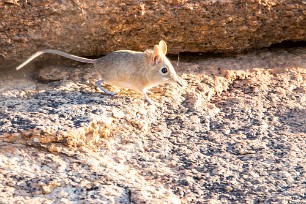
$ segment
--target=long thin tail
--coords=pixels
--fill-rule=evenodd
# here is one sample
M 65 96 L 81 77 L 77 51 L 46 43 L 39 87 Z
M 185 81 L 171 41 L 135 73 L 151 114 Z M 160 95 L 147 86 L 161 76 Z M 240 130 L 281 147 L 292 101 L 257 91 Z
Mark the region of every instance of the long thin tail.
M 40 51 L 34 54 L 28 59 L 17 67 L 16 66 L 16 70 L 18 70 L 25 66 L 27 64 L 34 59 L 42 54 L 47 53 L 59 55 L 73 60 L 85 63 L 95 63 L 96 59 L 90 59 L 77 56 L 66 53 L 61 51 L 49 49 L 41 51 Z

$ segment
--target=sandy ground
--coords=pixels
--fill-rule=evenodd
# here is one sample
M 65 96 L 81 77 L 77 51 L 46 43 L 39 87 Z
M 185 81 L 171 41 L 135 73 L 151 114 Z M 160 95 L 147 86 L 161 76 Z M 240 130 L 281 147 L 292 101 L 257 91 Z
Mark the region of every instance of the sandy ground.
M 174 84 L 169 84 L 152 89 L 151 97 L 156 103 L 155 107 L 144 102 L 141 95 L 127 90 L 121 90 L 118 95 L 113 97 L 104 95 L 93 86 L 94 77 L 89 66 L 79 65 L 75 67 L 44 66 L 34 77 L 27 75 L 29 68 L 16 75 L 11 71 L 1 73 L 0 102 L 0 203 L 253 203 L 305 203 L 306 195 L 306 48 L 292 48 L 256 51 L 229 57 L 216 57 L 201 55 L 182 55 L 177 72 L 184 79 L 186 86 L 181 88 Z M 118 88 L 108 87 L 114 91 Z

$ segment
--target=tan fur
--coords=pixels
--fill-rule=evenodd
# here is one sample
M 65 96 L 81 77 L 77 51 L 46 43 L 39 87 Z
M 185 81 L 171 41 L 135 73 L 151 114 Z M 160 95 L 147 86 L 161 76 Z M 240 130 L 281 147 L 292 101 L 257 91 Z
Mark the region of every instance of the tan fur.
M 104 82 L 108 84 L 131 89 L 138 91 L 144 94 L 145 99 L 151 104 L 154 102 L 146 95 L 146 91 L 150 88 L 169 81 L 173 81 L 181 84 L 171 63 L 166 56 L 167 50 L 167 46 L 165 42 L 161 40 L 158 45 L 154 45 L 154 50 L 147 50 L 144 52 L 139 52 L 127 50 L 120 50 L 95 60 L 83 58 L 54 50 L 47 50 L 36 53 L 33 55 L 26 61 L 16 68 L 19 69 L 41 54 L 48 53 L 57 54 L 74 60 L 89 63 L 93 63 L 96 70 L 99 75 L 101 80 L 97 82 Z M 162 68 L 167 68 L 167 73 L 161 73 Z M 97 84 L 99 87 L 107 93 L 112 94 L 114 93 L 109 92 Z

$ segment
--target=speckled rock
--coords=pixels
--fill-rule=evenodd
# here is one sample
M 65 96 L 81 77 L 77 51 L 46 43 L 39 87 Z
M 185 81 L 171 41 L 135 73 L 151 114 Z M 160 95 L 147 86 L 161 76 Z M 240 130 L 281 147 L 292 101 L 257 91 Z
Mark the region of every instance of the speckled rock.
M 161 39 L 167 41 L 169 46 L 168 53 L 189 52 L 238 52 L 249 49 L 266 47 L 284 41 L 301 41 L 306 40 L 306 12 L 306 6 L 305 1 L 297 0 L 276 1 L 270 0 L 207 0 L 203 1 L 193 0 L 140 1 L 132 0 L 125 1 L 117 0 L 108 1 L 74 0 L 70 1 L 42 0 L 23 1 L 11 0 L 0 1 L 0 20 L 0 59 L 8 66 L 16 66 L 11 62 L 24 60 L 38 50 L 46 48 L 58 49 L 78 55 L 87 56 L 97 56 L 121 49 L 144 50 L 151 47 Z
M 41 72 L 39 78 L 14 77 L 0 74 L 0 203 L 174 203 L 298 203 L 303 203 L 306 198 L 306 164 L 305 160 L 306 148 L 306 48 L 292 48 L 290 49 L 271 49 L 224 57 L 218 57 L 182 55 L 177 72 L 185 81 L 185 87 L 169 84 L 154 88 L 149 95 L 156 103 L 155 107 L 143 101 L 143 95 L 127 90 L 121 90 L 117 95 L 112 97 L 103 94 L 91 83 L 94 76 L 90 67 L 55 67 L 42 67 L 50 72 Z M 71 70 L 68 75 L 56 75 L 61 70 Z

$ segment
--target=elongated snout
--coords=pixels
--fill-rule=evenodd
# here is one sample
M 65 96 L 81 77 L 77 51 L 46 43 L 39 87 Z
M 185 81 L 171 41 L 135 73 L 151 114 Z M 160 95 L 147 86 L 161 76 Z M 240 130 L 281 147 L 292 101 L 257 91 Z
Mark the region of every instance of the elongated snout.
M 180 81 L 176 81 L 182 88 L 184 86 L 182 82 Z
M 181 79 L 177 76 L 175 76 L 175 78 L 174 76 L 172 80 L 176 83 L 180 85 L 182 88 L 184 85 Z

